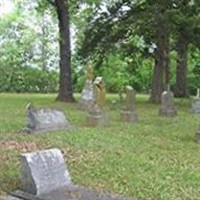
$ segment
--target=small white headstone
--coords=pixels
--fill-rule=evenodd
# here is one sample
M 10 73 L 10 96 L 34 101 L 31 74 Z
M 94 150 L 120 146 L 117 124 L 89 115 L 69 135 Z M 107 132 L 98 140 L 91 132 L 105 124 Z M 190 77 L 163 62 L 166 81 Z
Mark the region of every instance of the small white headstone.
M 164 116 L 173 116 L 177 115 L 177 112 L 174 105 L 174 96 L 173 92 L 170 91 L 168 87 L 168 90 L 163 92 L 161 98 L 161 107 L 159 111 L 159 115 Z
M 126 91 L 125 106 L 123 110 L 122 110 L 120 114 L 121 116 L 121 121 L 126 122 L 134 122 L 138 120 L 138 116 L 136 112 L 135 99 L 136 94 L 135 93 L 134 89 L 130 86 L 128 86 L 130 85 L 126 86 Z
M 71 180 L 67 168 L 66 168 L 63 156 L 60 150 L 58 149 L 49 149 L 51 150 L 47 150 L 30 153 L 21 154 L 21 180 L 23 191 L 35 195 L 39 195 L 48 193 L 51 191 L 61 188 L 65 187 L 71 184 Z

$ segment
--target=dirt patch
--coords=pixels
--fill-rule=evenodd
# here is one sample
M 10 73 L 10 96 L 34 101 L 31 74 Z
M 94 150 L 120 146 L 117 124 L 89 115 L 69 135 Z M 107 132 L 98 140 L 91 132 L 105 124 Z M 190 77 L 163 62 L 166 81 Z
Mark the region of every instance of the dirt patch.
M 38 146 L 33 142 L 26 142 L 10 141 L 0 141 L 0 149 L 7 150 L 17 150 L 21 152 L 25 152 L 34 151 L 38 150 Z

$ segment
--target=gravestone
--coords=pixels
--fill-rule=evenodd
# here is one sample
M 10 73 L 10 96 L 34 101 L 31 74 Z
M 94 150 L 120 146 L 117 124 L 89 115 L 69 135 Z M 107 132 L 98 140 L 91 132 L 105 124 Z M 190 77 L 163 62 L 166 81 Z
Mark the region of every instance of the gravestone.
M 121 112 L 121 120 L 124 122 L 134 122 L 138 120 L 138 116 L 136 112 L 135 103 L 135 93 L 134 89 L 130 86 L 126 86 L 126 90 L 125 105 L 124 109 Z
M 82 90 L 79 104 L 79 108 L 82 110 L 89 110 L 87 111 L 91 110 L 92 107 L 94 103 L 94 97 L 95 99 L 94 95 L 93 80 L 93 70 L 91 62 L 90 61 L 87 68 L 86 79 L 86 80 L 83 90 Z
M 117 195 L 113 195 L 96 190 L 73 184 L 70 177 L 69 173 L 66 167 L 62 153 L 59 149 L 50 149 L 36 152 L 21 154 L 21 176 L 22 190 L 19 190 L 9 193 L 13 196 L 18 197 L 25 200 L 133 200 L 136 198 L 128 198 Z
M 192 109 L 192 113 L 200 113 L 200 89 L 198 88 L 196 97 L 192 100 L 192 108 L 191 111 Z
M 60 150 L 58 149 L 49 149 L 51 150 L 47 150 L 30 153 L 21 154 L 21 179 L 22 187 L 23 191 L 34 195 L 39 195 L 49 193 L 50 191 L 65 187 L 66 187 L 71 184 L 71 180 L 67 168 L 66 168 L 63 156 Z
M 88 113 L 87 118 L 87 122 L 86 122 L 88 126 L 95 127 L 101 127 L 106 125 L 107 123 L 107 117 L 105 113 L 104 106 L 105 108 L 105 96 L 106 94 L 105 85 L 102 77 L 96 77 L 96 78 L 93 84 L 94 84 L 95 88 L 95 100 L 93 105 L 91 109 Z
M 174 96 L 173 92 L 171 92 L 169 87 L 168 86 L 168 90 L 163 92 L 161 98 L 161 107 L 159 111 L 159 115 L 164 116 L 176 116 L 177 114 L 177 112 L 174 105 Z
M 51 108 L 43 109 L 36 109 L 32 104 L 28 104 L 27 109 L 27 118 L 28 120 L 26 128 L 23 129 L 24 132 L 31 133 L 38 133 L 51 131 L 58 130 L 66 129 L 70 129 L 71 127 L 64 114 L 62 111 L 55 109 L 49 109 Z

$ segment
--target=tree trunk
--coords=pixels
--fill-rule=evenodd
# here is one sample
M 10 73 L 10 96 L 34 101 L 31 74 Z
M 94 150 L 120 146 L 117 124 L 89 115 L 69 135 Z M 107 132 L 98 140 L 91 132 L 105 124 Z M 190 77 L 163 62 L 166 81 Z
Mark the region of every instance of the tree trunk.
M 165 48 L 165 90 L 169 89 L 168 88 L 169 85 L 170 87 L 170 65 L 169 52 L 170 52 L 169 48 L 170 42 L 170 38 L 169 33 L 166 34 L 166 38 L 165 43 L 166 41 Z
M 74 102 L 75 100 L 73 96 L 72 80 L 71 75 L 71 56 L 70 35 L 70 27 L 69 12 L 69 8 L 68 1 L 62 0 L 55 0 L 55 4 L 58 17 L 59 25 L 59 30 L 60 38 L 59 42 L 60 46 L 60 60 L 59 65 L 60 69 L 59 86 L 59 93 L 56 99 L 57 100 L 59 101 Z
M 166 82 L 169 82 L 169 78 L 168 67 L 169 67 L 168 62 L 168 48 L 167 50 L 169 43 L 167 42 L 168 40 L 169 35 L 167 32 L 165 21 L 163 17 L 164 16 L 161 16 L 157 18 L 157 24 L 156 29 L 157 27 L 157 33 L 156 31 L 157 36 L 155 56 L 155 64 L 152 82 L 152 86 L 151 91 L 150 101 L 154 102 L 155 103 L 160 103 L 161 101 L 161 95 L 163 91 L 164 87 L 164 71 L 166 74 L 165 79 L 166 77 Z
M 182 35 L 180 35 L 178 40 L 177 43 L 177 59 L 176 76 L 175 94 L 176 97 L 188 97 L 187 84 L 187 54 L 188 46 L 186 41 Z

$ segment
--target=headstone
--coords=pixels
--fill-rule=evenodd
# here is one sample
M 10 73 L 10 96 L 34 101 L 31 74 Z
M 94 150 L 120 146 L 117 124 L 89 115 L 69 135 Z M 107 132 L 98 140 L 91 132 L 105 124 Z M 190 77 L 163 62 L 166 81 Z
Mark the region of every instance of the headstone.
M 107 123 L 107 117 L 105 113 L 104 106 L 105 108 L 105 98 L 106 94 L 105 85 L 102 77 L 96 77 L 96 78 L 93 84 L 94 84 L 95 88 L 95 100 L 93 106 L 89 112 L 87 118 L 87 124 L 88 126 L 97 127 L 101 127 L 106 125 Z
M 60 150 L 58 149 L 49 149 L 51 150 L 47 150 L 30 153 L 21 154 L 21 177 L 22 189 L 26 192 L 35 195 L 41 195 L 60 188 L 66 187 L 71 184 L 71 181 L 68 170 L 66 168 L 63 156 Z
M 134 89 L 130 86 L 126 86 L 126 91 L 125 106 L 123 110 L 121 112 L 121 120 L 125 122 L 134 122 L 138 120 L 138 116 L 136 112 L 135 103 L 135 93 Z
M 100 191 L 73 184 L 70 177 L 64 161 L 63 155 L 59 149 L 50 149 L 36 152 L 21 154 L 21 176 L 22 190 L 13 191 L 8 193 L 15 197 L 26 200 L 134 200 L 134 198 L 128 198 L 117 195 L 110 194 Z
M 164 116 L 173 116 L 177 115 L 177 112 L 174 105 L 174 96 L 173 92 L 171 92 L 169 87 L 168 86 L 168 90 L 163 92 L 161 98 L 161 107 L 159 111 L 159 115 Z
M 116 100 L 112 100 L 111 105 L 111 110 L 116 110 L 117 106 L 117 101 Z
M 28 104 L 27 109 L 27 119 L 28 117 L 27 127 L 23 129 L 24 132 L 31 133 L 38 133 L 51 131 L 58 130 L 67 129 L 71 128 L 63 112 L 59 110 L 55 109 L 49 109 L 51 108 L 43 109 L 36 109 L 32 104 Z
M 198 88 L 196 97 L 192 100 L 192 109 L 191 109 L 193 113 L 200 113 L 200 89 Z
M 90 61 L 87 67 L 86 80 L 84 87 L 82 91 L 80 100 L 79 104 L 79 108 L 82 110 L 87 110 L 89 111 L 92 107 L 94 103 L 94 97 L 93 80 L 93 70 L 91 62 Z

